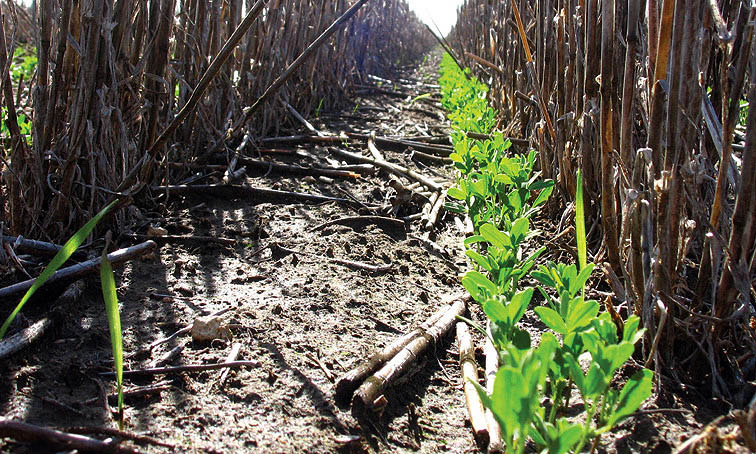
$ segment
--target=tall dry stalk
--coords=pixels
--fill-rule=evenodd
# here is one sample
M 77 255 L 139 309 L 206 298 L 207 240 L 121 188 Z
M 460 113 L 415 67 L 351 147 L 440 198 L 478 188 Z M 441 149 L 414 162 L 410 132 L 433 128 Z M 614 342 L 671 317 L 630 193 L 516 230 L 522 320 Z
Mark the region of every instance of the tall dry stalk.
M 343 0 L 270 0 L 257 2 L 246 0 L 64 0 L 36 2 L 37 12 L 12 15 L 0 37 L 22 36 L 16 29 L 32 30 L 40 64 L 31 90 L 34 110 L 33 145 L 14 139 L 14 148 L 8 156 L 9 170 L 3 173 L 8 225 L 14 233 L 60 241 L 100 209 L 118 190 L 174 182 L 186 175 L 185 169 L 160 165 L 165 160 L 191 163 L 199 160 L 213 143 L 222 151 L 237 144 L 221 140 L 231 124 L 258 139 L 283 127 L 288 118 L 281 103 L 271 99 L 252 115 L 245 116 L 245 110 L 255 102 L 284 70 L 354 2 Z M 403 0 L 371 0 L 327 39 L 269 97 L 282 96 L 302 114 L 308 115 L 318 107 L 329 109 L 345 103 L 351 85 L 371 74 L 389 76 L 395 66 L 421 58 L 433 41 Z M 15 112 L 13 87 L 4 84 L 3 101 L 11 116 Z M 245 24 L 241 19 L 258 4 L 259 12 Z M 34 27 L 24 26 L 24 18 L 37 17 Z

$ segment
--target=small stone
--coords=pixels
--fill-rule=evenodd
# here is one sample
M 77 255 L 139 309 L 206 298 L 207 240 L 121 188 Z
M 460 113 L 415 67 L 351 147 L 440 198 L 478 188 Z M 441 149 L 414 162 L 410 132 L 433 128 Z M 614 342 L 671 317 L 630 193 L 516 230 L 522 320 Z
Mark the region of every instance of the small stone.
M 149 226 L 146 233 L 148 237 L 161 237 L 167 235 L 168 233 L 167 229 L 161 227 Z
M 199 317 L 194 320 L 191 331 L 192 337 L 195 342 L 205 342 L 220 339 L 231 339 L 231 334 L 230 330 L 224 322 L 222 317 L 218 316 L 212 317 Z

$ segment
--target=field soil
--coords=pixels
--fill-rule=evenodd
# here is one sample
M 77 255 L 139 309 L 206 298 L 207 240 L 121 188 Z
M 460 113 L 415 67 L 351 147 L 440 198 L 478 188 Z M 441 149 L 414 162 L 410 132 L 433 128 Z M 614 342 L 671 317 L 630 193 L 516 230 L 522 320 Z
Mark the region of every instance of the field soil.
M 126 396 L 125 431 L 169 443 L 171 448 L 127 440 L 142 452 L 253 453 L 407 452 L 480 452 L 466 418 L 454 331 L 418 360 L 408 375 L 388 391 L 385 409 L 360 422 L 334 400 L 334 380 L 403 333 L 419 325 L 451 299 L 465 294 L 458 277 L 468 266 L 462 247 L 464 220 L 444 211 L 430 231 L 417 216 L 428 201 L 422 193 L 401 191 L 385 171 L 355 179 L 331 179 L 247 166 L 243 185 L 325 195 L 350 201 L 317 203 L 260 200 L 249 195 L 219 197 L 203 191 L 188 194 L 154 193 L 155 211 L 132 211 L 142 221 L 116 239 L 123 247 L 149 235 L 159 244 L 154 253 L 125 264 L 116 274 L 123 324 L 126 369 L 223 362 L 235 346 L 246 365 L 227 370 L 177 373 L 124 378 L 126 393 L 155 387 L 152 392 Z M 36 344 L 0 363 L 0 415 L 65 430 L 87 427 L 117 427 L 113 414 L 115 381 L 105 374 L 113 369 L 108 330 L 97 278 L 91 277 L 82 298 L 66 305 L 50 306 L 51 294 L 29 305 L 18 328 L 52 312 L 53 326 Z M 357 88 L 353 104 L 341 112 L 321 112 L 309 122 L 324 135 L 345 131 L 382 136 L 448 136 L 450 131 L 441 111 L 435 77 L 439 56 L 435 54 L 419 67 L 407 69 L 389 82 L 369 81 L 373 88 Z M 683 391 L 671 384 L 678 393 L 652 397 L 641 412 L 604 439 L 597 452 L 620 453 L 667 453 L 724 411 L 693 388 Z M 263 159 L 304 166 L 350 164 L 331 152 L 334 147 L 370 156 L 364 141 L 351 140 L 344 144 L 260 144 Z M 376 144 L 387 159 L 449 186 L 454 179 L 453 168 L 422 159 L 409 148 Z M 561 227 L 545 218 L 536 221 L 550 247 L 544 259 L 570 258 L 571 236 L 559 235 Z M 212 340 L 198 341 L 185 331 L 160 345 L 150 345 L 218 311 L 226 311 L 210 319 L 220 327 Z M 56 452 L 60 449 L 2 439 L 0 451 L 18 453 Z M 280 135 L 310 134 L 296 119 L 284 119 Z M 524 321 L 535 334 L 541 327 L 530 312 Z M 218 171 L 198 183 L 218 183 L 224 174 Z M 469 317 L 482 322 L 478 308 L 471 302 Z M 0 302 L 3 315 L 9 312 L 15 301 Z M 392 222 L 364 216 L 392 217 L 401 221 Z M 255 146 L 247 148 L 245 155 L 257 157 Z

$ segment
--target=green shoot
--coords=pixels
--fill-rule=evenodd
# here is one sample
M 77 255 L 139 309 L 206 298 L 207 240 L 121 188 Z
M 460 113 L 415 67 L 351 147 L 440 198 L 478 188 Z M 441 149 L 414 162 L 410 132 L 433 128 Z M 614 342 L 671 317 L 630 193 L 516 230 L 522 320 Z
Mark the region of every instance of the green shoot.
M 33 295 L 68 259 L 85 240 L 99 222 L 120 200 L 116 199 L 104 208 L 88 222 L 67 241 L 37 278 L 16 307 L 0 328 L 0 340 L 4 337 L 10 325 L 23 307 Z
M 117 382 L 119 426 L 122 431 L 124 426 L 123 401 L 123 389 L 122 385 L 123 375 L 123 349 L 121 325 L 115 282 L 111 264 L 107 257 L 107 249 L 103 249 L 100 273 L 102 291 L 105 304 L 109 328 Z
M 582 179 L 582 173 L 578 169 L 577 176 L 576 205 L 576 229 L 577 247 L 579 264 L 581 272 L 586 266 L 587 261 L 586 238 L 584 212 L 583 190 Z
M 411 107 L 414 103 L 423 99 L 427 99 L 431 97 L 432 96 L 431 93 L 426 93 L 419 95 L 414 98 L 410 101 L 409 106 Z

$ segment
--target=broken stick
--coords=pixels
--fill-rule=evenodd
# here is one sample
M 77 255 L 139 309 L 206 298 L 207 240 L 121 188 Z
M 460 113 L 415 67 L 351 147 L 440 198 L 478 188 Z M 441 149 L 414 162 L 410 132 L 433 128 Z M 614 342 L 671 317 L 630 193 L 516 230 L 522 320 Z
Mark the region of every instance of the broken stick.
M 123 370 L 123 377 L 161 375 L 185 372 L 195 372 L 248 366 L 251 367 L 260 367 L 259 361 L 232 361 L 220 363 L 175 366 L 129 370 Z M 114 376 L 115 372 L 106 372 L 99 374 L 103 376 Z
M 486 391 L 489 395 L 493 393 L 494 382 L 499 365 L 499 360 L 498 353 L 492 341 L 491 327 L 489 322 L 486 332 L 487 333 L 484 346 L 485 364 Z M 488 452 L 493 453 L 504 452 L 504 446 L 501 433 L 501 429 L 491 410 L 487 408 L 485 412 L 489 438 Z
M 0 360 L 28 346 L 42 336 L 47 329 L 53 324 L 53 319 L 45 317 L 26 328 L 0 341 Z M 70 304 L 76 301 L 80 298 L 85 286 L 84 280 L 77 280 L 68 286 L 68 287 L 55 301 L 56 305 Z
M 352 397 L 354 392 L 367 377 L 392 358 L 402 350 L 410 341 L 426 332 L 435 323 L 439 320 L 444 313 L 448 312 L 450 306 L 446 305 L 434 314 L 418 327 L 404 335 L 398 338 L 363 362 L 340 377 L 336 384 L 335 393 L 336 401 L 343 405 L 347 404 Z
M 76 450 L 88 452 L 102 452 L 122 454 L 139 454 L 141 451 L 128 446 L 121 446 L 120 442 L 110 439 L 103 441 L 82 435 L 72 434 L 48 428 L 0 417 L 0 438 L 6 437 L 25 442 L 38 442 L 47 443 L 61 447 L 67 450 Z
M 359 162 L 367 163 L 384 169 L 396 175 L 405 177 L 419 182 L 433 191 L 441 191 L 442 185 L 425 176 L 418 173 L 403 166 L 383 160 L 377 160 L 373 158 L 335 148 L 328 148 L 332 153 L 342 158 L 353 160 Z
M 457 316 L 461 316 L 466 310 L 465 300 L 457 299 L 451 307 L 432 327 L 413 339 L 379 370 L 373 375 L 367 378 L 354 395 L 352 402 L 352 415 L 359 419 L 369 416 L 376 404 L 386 400 L 383 394 L 384 390 L 409 370 L 410 366 L 430 347 L 438 343 L 454 324 Z
M 472 429 L 476 439 L 483 441 L 487 440 L 488 436 L 488 432 L 485 415 L 484 408 L 475 386 L 478 382 L 478 369 L 471 336 L 467 324 L 463 322 L 457 322 L 456 327 L 459 352 L 459 361 L 462 373 L 463 385 L 464 392 L 467 410 Z
M 46 281 L 45 286 L 67 279 L 70 279 L 82 276 L 86 274 L 96 272 L 99 268 L 101 257 L 100 257 L 58 270 Z M 115 266 L 119 265 L 129 260 L 146 254 L 153 250 L 156 246 L 155 241 L 148 241 L 126 248 L 120 249 L 107 255 L 109 261 Z M 0 289 L 0 298 L 5 298 L 21 294 L 28 290 L 33 284 L 36 279 L 29 279 L 4 288 Z
M 273 203 L 308 202 L 314 203 L 333 202 L 343 203 L 349 205 L 353 205 L 352 200 L 321 195 L 277 190 L 262 188 L 256 188 L 238 185 L 209 184 L 205 185 L 183 185 L 153 186 L 152 190 L 156 192 L 167 192 L 180 195 L 210 195 L 231 198 L 243 198 L 248 197 L 254 199 L 253 202 L 258 203 L 268 202 Z

